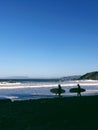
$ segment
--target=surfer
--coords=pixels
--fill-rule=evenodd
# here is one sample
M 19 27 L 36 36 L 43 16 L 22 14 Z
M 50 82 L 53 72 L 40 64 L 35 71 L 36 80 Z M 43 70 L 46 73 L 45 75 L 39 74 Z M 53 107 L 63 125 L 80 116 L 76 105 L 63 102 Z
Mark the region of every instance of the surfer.
M 57 88 L 54 88 L 50 89 L 50 92 L 54 93 L 60 97 L 61 97 L 61 94 L 66 92 L 65 91 L 64 88 L 63 90 L 60 84 L 59 83 Z
M 62 89 L 60 84 L 58 84 L 58 92 L 59 98 L 61 95 L 61 91 Z
M 79 87 L 75 88 L 71 88 L 70 91 L 72 93 L 77 93 L 77 96 L 81 96 L 81 93 L 87 91 L 85 89 L 81 88 L 79 84 L 76 85 Z
M 79 84 L 77 84 L 78 87 L 77 96 L 81 96 L 81 88 Z

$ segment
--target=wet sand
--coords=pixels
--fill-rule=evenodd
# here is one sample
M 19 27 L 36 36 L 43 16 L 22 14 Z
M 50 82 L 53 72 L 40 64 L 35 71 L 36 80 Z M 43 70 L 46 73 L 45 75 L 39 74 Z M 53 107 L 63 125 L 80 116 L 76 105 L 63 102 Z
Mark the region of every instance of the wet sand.
M 0 100 L 0 130 L 98 130 L 98 96 L 87 96 L 83 97 L 71 97 L 48 99 L 29 100 L 25 101 L 16 101 L 12 102 L 9 100 Z

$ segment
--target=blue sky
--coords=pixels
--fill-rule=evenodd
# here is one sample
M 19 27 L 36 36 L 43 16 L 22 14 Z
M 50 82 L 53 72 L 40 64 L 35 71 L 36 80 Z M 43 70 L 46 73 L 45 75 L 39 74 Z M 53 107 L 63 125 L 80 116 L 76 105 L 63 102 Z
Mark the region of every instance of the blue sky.
M 94 71 L 98 70 L 98 0 L 1 0 L 0 3 L 0 62 L 0 77 L 11 76 L 27 76 L 35 78 L 50 77 L 60 77 L 70 75 L 79 75 L 83 74 L 87 72 Z

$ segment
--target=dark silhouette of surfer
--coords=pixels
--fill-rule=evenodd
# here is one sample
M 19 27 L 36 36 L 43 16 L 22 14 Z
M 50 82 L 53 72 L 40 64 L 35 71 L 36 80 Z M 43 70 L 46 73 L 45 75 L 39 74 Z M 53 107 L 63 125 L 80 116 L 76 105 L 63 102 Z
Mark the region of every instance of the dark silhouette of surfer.
M 63 90 L 60 84 L 59 83 L 57 88 L 54 88 L 50 89 L 50 92 L 54 93 L 60 97 L 61 97 L 61 94 L 66 92 L 65 91 L 64 88 Z
M 77 96 L 81 96 L 81 93 L 87 91 L 85 89 L 81 88 L 79 84 L 76 85 L 79 87 L 75 88 L 71 88 L 70 91 L 72 93 L 77 93 Z
M 78 88 L 77 92 L 77 96 L 81 96 L 81 88 L 79 84 L 77 84 Z
M 58 92 L 59 98 L 61 95 L 61 91 L 62 89 L 60 83 L 58 86 Z

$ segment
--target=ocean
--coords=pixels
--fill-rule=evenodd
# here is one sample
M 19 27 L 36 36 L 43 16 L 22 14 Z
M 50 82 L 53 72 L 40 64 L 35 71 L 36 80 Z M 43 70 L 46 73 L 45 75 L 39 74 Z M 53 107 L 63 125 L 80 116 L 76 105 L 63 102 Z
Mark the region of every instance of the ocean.
M 98 95 L 98 80 L 75 80 L 61 81 L 58 79 L 9 79 L 1 79 L 0 82 L 0 99 L 11 99 L 12 101 L 17 100 L 27 100 L 32 99 L 49 98 L 54 98 L 58 96 L 50 92 L 50 89 L 53 88 L 57 88 L 59 83 L 61 86 L 66 92 L 61 95 L 65 97 L 72 96 L 77 96 L 77 93 L 71 93 L 68 91 L 72 88 L 77 87 L 77 84 L 80 84 L 81 87 L 87 90 L 80 95 L 85 96 Z

